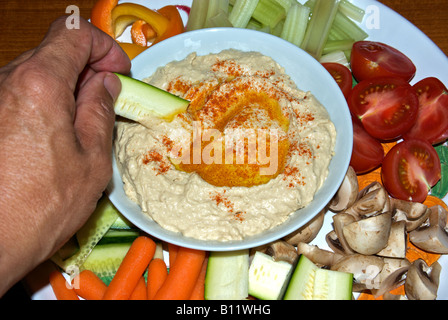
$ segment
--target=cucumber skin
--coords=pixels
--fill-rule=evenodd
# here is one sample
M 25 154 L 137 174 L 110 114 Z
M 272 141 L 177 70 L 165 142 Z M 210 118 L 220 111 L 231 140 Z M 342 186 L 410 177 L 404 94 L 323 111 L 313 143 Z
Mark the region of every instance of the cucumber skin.
M 121 81 L 122 89 L 115 103 L 114 109 L 116 114 L 118 115 L 137 122 L 142 121 L 147 117 L 155 117 L 170 121 L 178 114 L 184 112 L 187 108 L 190 102 L 186 100 L 168 92 L 144 82 L 130 77 L 115 73 Z
M 284 300 L 300 300 L 304 299 L 301 293 L 304 290 L 308 290 L 302 288 L 304 284 L 302 278 L 304 274 L 307 270 L 303 270 L 306 268 L 310 268 L 314 278 L 314 274 L 318 267 L 307 258 L 303 255 L 301 255 L 298 261 L 295 269 L 293 273 L 289 284 L 287 288 L 284 296 Z M 307 288 L 311 291 L 308 293 L 312 296 L 313 287 Z

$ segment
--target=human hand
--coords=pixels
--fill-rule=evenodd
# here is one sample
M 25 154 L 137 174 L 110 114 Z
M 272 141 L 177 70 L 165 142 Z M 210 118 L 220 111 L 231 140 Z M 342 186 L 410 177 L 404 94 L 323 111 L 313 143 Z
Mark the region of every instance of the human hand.
M 114 40 L 81 18 L 80 29 L 66 29 L 64 16 L 53 23 L 42 43 L 36 48 L 24 54 L 0 70 L 0 221 L 0 295 L 33 268 L 50 256 L 82 226 L 94 209 L 111 176 L 112 171 L 111 160 L 112 137 L 115 115 L 113 109 L 113 104 L 121 89 L 119 79 L 110 72 L 129 73 L 130 61 Z

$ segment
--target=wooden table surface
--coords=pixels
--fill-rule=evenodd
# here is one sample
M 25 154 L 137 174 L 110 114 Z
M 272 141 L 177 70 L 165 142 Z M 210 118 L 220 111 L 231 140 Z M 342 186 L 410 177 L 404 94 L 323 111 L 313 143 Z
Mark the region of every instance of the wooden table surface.
M 42 39 L 50 23 L 59 16 L 64 15 L 68 5 L 75 5 L 79 7 L 81 16 L 85 18 L 89 18 L 91 9 L 96 0 L 0 0 L 0 10 L 1 14 L 0 25 L 0 66 L 4 65 L 21 53 L 36 46 Z M 413 23 L 425 33 L 448 55 L 448 38 L 445 31 L 448 30 L 448 11 L 447 0 L 379 0 L 383 3 L 402 15 L 407 19 Z

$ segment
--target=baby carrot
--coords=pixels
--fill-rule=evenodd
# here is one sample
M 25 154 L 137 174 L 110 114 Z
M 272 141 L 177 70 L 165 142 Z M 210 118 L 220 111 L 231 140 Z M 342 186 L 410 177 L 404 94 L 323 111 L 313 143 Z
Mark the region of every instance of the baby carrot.
M 50 272 L 49 279 L 49 281 L 52 288 L 57 299 L 60 300 L 80 300 L 78 296 L 74 290 L 66 280 L 62 273 L 57 270 Z
M 75 283 L 74 289 L 77 295 L 87 300 L 101 300 L 105 292 L 107 287 L 105 283 L 93 272 L 89 270 L 83 270 L 73 279 L 73 283 Z
M 130 300 L 147 300 L 147 289 L 145 280 L 143 276 L 141 276 L 129 299 Z
M 190 300 L 204 300 L 205 288 L 205 279 L 208 261 L 207 257 L 203 263 L 200 274 L 199 275 L 196 283 L 192 293 L 190 297 Z
M 172 266 L 176 258 L 177 253 L 180 247 L 174 244 L 168 243 L 169 262 L 169 263 L 170 267 Z
M 168 274 L 167 268 L 166 264 L 163 259 L 158 258 L 151 260 L 148 267 L 147 286 L 147 299 L 152 300 L 157 292 L 160 288 L 166 279 Z
M 148 237 L 144 236 L 140 236 L 135 239 L 119 267 L 114 277 L 107 288 L 103 297 L 104 300 L 127 300 L 131 295 L 153 256 L 156 248 L 156 245 L 154 241 Z
M 172 265 L 165 281 L 154 297 L 155 300 L 187 300 L 191 297 L 192 292 L 202 268 L 205 257 L 205 251 L 179 247 L 176 257 L 176 259 Z

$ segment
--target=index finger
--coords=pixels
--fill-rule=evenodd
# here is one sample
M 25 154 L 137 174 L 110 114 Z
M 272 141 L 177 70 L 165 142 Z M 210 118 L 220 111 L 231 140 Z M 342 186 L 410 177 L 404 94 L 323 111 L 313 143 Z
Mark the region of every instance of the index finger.
M 65 24 L 65 17 L 61 17 L 53 22 L 41 44 L 37 47 L 33 58 L 38 59 L 41 65 L 49 68 L 46 70 L 57 70 L 56 74 L 62 81 L 66 81 L 71 89 L 75 90 L 78 78 L 87 65 L 93 70 L 97 72 L 106 71 L 128 74 L 131 64 L 129 58 L 116 42 L 115 40 L 82 18 L 80 18 L 80 23 L 79 28 L 72 29 L 68 29 Z

